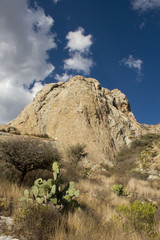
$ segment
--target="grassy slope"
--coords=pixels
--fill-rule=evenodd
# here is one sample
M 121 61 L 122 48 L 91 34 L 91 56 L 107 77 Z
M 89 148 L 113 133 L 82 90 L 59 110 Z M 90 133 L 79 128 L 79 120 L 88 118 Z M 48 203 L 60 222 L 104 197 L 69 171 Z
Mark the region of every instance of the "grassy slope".
M 110 169 L 106 166 L 101 167 L 101 171 L 97 171 L 97 176 L 94 172 L 94 178 L 91 177 L 83 178 L 82 167 L 78 167 L 75 176 L 73 173 L 72 177 L 76 179 L 76 188 L 80 190 L 81 193 L 78 201 L 83 209 L 63 215 L 56 223 L 52 221 L 54 215 L 48 215 L 48 217 L 42 221 L 45 214 L 40 212 L 34 218 L 33 215 L 25 221 L 19 222 L 20 226 L 16 230 L 18 234 L 25 234 L 27 239 L 38 240 L 48 239 L 49 240 L 70 240 L 74 239 L 81 240 L 98 240 L 96 239 L 103 240 L 145 240 L 149 239 L 145 233 L 140 234 L 132 228 L 132 231 L 125 233 L 123 229 L 121 221 L 110 221 L 116 214 L 115 208 L 118 204 L 133 202 L 136 200 L 140 200 L 144 202 L 151 202 L 156 205 L 158 210 L 160 207 L 160 190 L 159 179 L 147 180 L 148 174 L 148 169 L 151 167 L 158 168 L 159 162 L 160 137 L 156 135 L 147 135 L 136 141 L 132 145 L 130 149 L 125 149 L 116 157 L 114 169 Z M 3 179 L 0 183 L 0 197 L 5 199 L 5 206 L 1 207 L 1 214 L 8 214 L 14 217 L 18 214 L 18 198 L 21 196 L 24 189 L 23 187 L 19 188 L 16 184 L 12 184 Z M 111 187 L 115 184 L 121 184 L 126 188 L 129 193 L 129 196 L 118 196 L 112 192 Z M 144 163 L 144 171 L 138 171 L 134 169 L 141 169 L 143 152 L 149 152 L 146 159 L 147 167 Z M 151 156 L 152 161 L 148 161 L 148 155 Z M 159 220 L 157 220 L 157 230 L 159 227 Z M 44 221 L 47 229 L 47 233 L 44 228 Z M 156 154 L 150 155 L 150 152 L 156 152 Z M 64 175 L 67 180 L 67 170 Z M 37 228 L 41 229 L 42 231 L 36 231 Z M 37 227 L 31 228 L 34 224 Z M 74 170 L 69 169 L 72 173 Z M 32 235 L 30 235 L 30 231 L 32 231 Z

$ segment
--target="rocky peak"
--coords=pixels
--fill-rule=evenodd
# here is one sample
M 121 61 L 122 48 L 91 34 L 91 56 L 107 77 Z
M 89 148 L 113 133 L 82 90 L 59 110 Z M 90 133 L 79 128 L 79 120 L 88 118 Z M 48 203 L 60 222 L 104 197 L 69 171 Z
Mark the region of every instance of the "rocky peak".
M 117 89 L 111 91 L 105 88 L 101 87 L 99 82 L 93 78 L 85 78 L 81 76 L 75 76 L 67 82 L 52 83 L 45 85 L 43 89 L 39 91 L 33 101 L 27 106 L 24 109 L 19 116 L 7 125 L 3 126 L 3 128 L 14 127 L 20 134 L 41 135 L 46 135 L 55 140 L 58 148 L 60 149 L 64 149 L 69 145 L 79 143 L 86 144 L 89 159 L 94 162 L 104 162 L 110 164 L 119 150 L 125 145 L 129 145 L 133 138 L 147 131 L 146 128 L 142 127 L 136 120 L 130 108 L 128 100 L 124 94 Z

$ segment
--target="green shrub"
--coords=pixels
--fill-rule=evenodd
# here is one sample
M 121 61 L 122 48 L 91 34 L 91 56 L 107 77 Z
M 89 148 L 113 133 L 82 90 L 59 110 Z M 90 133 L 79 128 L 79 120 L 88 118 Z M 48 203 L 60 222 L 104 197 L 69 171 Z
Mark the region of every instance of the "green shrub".
M 123 219 L 124 221 L 124 226 L 127 227 L 131 226 L 132 227 L 138 232 L 145 232 L 150 236 L 152 236 L 156 234 L 154 230 L 154 217 L 156 209 L 152 204 L 148 203 L 144 203 L 140 201 L 136 201 L 128 205 L 124 204 L 120 205 L 117 207 L 116 206 L 116 210 Z
M 128 196 L 129 193 L 128 193 L 126 189 L 125 190 L 122 184 L 117 184 L 113 186 L 112 185 L 111 190 L 119 196 Z
M 84 168 L 82 174 L 83 178 L 89 178 L 89 177 L 92 172 L 92 168 L 90 167 L 86 168 Z

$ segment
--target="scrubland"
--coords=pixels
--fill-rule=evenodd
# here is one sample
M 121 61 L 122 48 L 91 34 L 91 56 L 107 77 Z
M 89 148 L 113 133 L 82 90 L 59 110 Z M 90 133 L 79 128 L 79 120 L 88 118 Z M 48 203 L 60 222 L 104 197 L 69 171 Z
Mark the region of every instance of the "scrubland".
M 48 170 L 43 172 L 43 170 L 28 174 L 21 185 L 14 180 L 14 174 L 8 181 L 7 176 L 1 174 L 0 189 L 0 215 L 13 217 L 14 221 L 14 226 L 10 232 L 5 233 L 10 234 L 20 239 L 35 240 L 89 240 L 137 240 L 160 239 L 160 181 L 158 176 L 149 178 L 149 171 L 150 165 L 153 165 L 154 158 L 156 158 L 154 169 L 157 169 L 160 145 L 160 137 L 157 135 L 147 135 L 138 140 L 134 141 L 130 149 L 125 149 L 119 154 L 115 160 L 115 166 L 112 170 L 106 166 L 102 166 L 101 171 L 97 171 L 97 176 L 93 178 L 91 174 L 84 175 L 83 165 L 76 158 L 76 165 L 63 161 L 59 160 L 63 176 L 65 181 L 75 180 L 76 189 L 80 189 L 80 195 L 77 199 L 79 206 L 73 209 L 73 208 L 58 212 L 48 206 L 37 205 L 30 208 L 23 215 L 20 209 L 20 204 L 19 199 L 23 194 L 25 188 L 30 189 L 31 184 L 34 180 L 36 175 L 41 176 L 48 179 L 52 173 Z M 157 152 L 152 155 L 152 160 L 143 170 L 140 164 L 142 152 L 148 151 Z

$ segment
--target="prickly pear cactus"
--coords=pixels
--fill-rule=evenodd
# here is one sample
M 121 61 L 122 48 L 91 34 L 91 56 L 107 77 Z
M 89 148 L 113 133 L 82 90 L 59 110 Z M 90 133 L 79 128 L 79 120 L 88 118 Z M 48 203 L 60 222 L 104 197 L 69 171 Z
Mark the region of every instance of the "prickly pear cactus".
M 52 166 L 53 171 L 56 171 L 58 175 L 59 173 L 59 166 L 57 162 L 54 162 Z
M 59 168 L 59 166 L 57 162 L 54 162 L 52 166 L 53 174 L 54 181 L 57 181 L 60 173 Z
M 26 188 L 26 190 L 24 190 L 24 196 L 27 200 L 29 197 L 29 192 Z
M 63 199 L 64 199 L 69 202 L 72 200 L 72 197 L 75 197 L 73 196 L 78 197 L 80 193 L 79 194 L 79 190 L 76 190 L 74 184 L 74 182 L 70 182 L 68 185 L 68 189 L 67 187 L 64 197 L 63 195 Z
M 24 192 L 24 196 L 21 198 L 21 202 L 25 201 L 25 202 L 29 200 L 30 198 L 31 200 L 30 195 L 32 195 L 32 200 L 34 203 L 39 204 L 45 204 L 51 203 L 55 205 L 56 206 L 64 206 L 71 202 L 73 197 L 78 197 L 79 195 L 79 190 L 76 190 L 75 187 L 74 182 L 69 182 L 67 186 L 62 189 L 61 190 L 60 183 L 60 173 L 59 166 L 57 162 L 54 162 L 52 166 L 53 174 L 53 179 L 44 180 L 40 178 L 36 180 L 35 179 L 34 186 L 32 186 L 31 193 L 26 189 Z
M 38 187 L 35 185 L 32 187 L 32 192 L 35 198 L 37 198 L 39 191 Z

